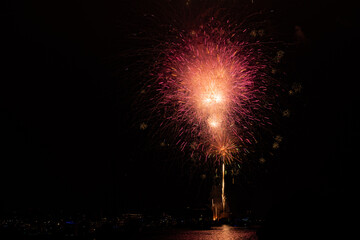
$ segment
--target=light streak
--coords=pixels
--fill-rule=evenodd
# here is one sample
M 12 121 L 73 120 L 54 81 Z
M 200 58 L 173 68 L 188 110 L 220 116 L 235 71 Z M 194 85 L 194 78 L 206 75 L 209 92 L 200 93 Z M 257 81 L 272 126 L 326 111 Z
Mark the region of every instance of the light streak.
M 225 163 L 223 163 L 222 166 L 222 202 L 223 212 L 225 212 L 225 200 L 226 202 L 225 195 Z

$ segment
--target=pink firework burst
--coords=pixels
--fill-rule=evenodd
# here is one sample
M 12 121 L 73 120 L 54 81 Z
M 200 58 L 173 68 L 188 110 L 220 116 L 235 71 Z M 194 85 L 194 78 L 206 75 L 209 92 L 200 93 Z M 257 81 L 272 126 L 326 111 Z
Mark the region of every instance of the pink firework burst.
M 165 45 L 153 70 L 154 82 L 150 85 L 156 89 L 156 95 L 152 100 L 156 102 L 156 110 L 161 113 L 162 121 L 161 125 L 175 132 L 176 142 L 183 151 L 187 147 L 193 151 L 201 149 L 207 157 L 214 155 L 217 160 L 220 156 L 224 161 L 230 162 L 234 160 L 234 155 L 248 152 L 248 148 L 256 142 L 256 128 L 270 124 L 269 117 L 275 94 L 270 90 L 275 84 L 273 78 L 268 74 L 271 70 L 269 63 L 261 47 L 261 43 L 251 40 L 251 34 L 249 30 L 228 21 L 222 22 L 212 17 L 207 23 L 187 31 L 178 31 L 176 38 Z

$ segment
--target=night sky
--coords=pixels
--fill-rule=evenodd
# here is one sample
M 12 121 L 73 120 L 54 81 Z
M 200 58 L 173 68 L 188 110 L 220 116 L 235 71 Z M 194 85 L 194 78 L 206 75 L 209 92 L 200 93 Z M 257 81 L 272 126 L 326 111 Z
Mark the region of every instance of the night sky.
M 209 196 L 212 181 L 209 177 L 201 178 L 208 171 L 192 167 L 185 160 L 187 155 L 173 146 L 160 146 L 161 140 L 152 136 L 150 129 L 140 130 L 139 108 L 135 106 L 141 78 L 135 76 L 140 67 L 131 68 L 138 59 L 126 55 L 131 50 L 146 47 L 146 43 L 132 42 L 129 35 L 144 26 L 142 1 L 6 1 L 1 3 L 1 32 L 0 129 L 1 189 L 0 212 L 31 211 L 55 212 L 60 211 L 116 214 L 132 211 L 163 211 L 188 207 L 201 207 L 210 203 Z M 290 117 L 282 122 L 278 132 L 283 136 L 283 142 L 275 157 L 267 165 L 266 173 L 260 173 L 253 177 L 244 177 L 242 183 L 229 187 L 229 197 L 235 212 L 251 209 L 265 215 L 277 209 L 306 209 L 310 212 L 315 209 L 332 209 L 331 212 L 343 212 L 352 196 L 353 176 L 350 171 L 357 160 L 354 149 L 358 140 L 359 120 L 357 113 L 358 83 L 357 48 L 355 8 L 343 1 L 310 1 L 254 0 L 259 9 L 274 9 L 279 18 L 280 34 L 287 41 L 295 42 L 295 26 L 300 26 L 306 38 L 306 43 L 294 45 L 285 62 L 289 77 L 301 83 L 303 87 L 300 96 L 291 99 L 285 104 L 291 111 Z

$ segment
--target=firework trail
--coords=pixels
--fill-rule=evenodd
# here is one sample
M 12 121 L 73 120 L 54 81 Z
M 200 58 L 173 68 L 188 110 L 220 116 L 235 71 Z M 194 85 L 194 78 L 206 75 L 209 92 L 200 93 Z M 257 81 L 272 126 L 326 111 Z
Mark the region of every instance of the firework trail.
M 223 161 L 222 168 L 222 205 L 224 211 L 225 209 L 225 201 L 226 203 L 225 198 L 225 164 Z

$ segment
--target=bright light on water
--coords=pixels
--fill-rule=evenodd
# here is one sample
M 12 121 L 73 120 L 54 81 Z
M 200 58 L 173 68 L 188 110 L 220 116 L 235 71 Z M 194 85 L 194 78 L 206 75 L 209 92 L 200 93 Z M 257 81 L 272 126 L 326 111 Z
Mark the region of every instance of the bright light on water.
M 167 232 L 159 236 L 154 236 L 150 238 L 146 238 L 146 239 L 173 240 L 256 240 L 258 239 L 254 230 L 247 229 L 236 227 L 232 227 L 228 225 L 224 225 L 219 227 L 213 227 L 208 230 L 175 230 Z

